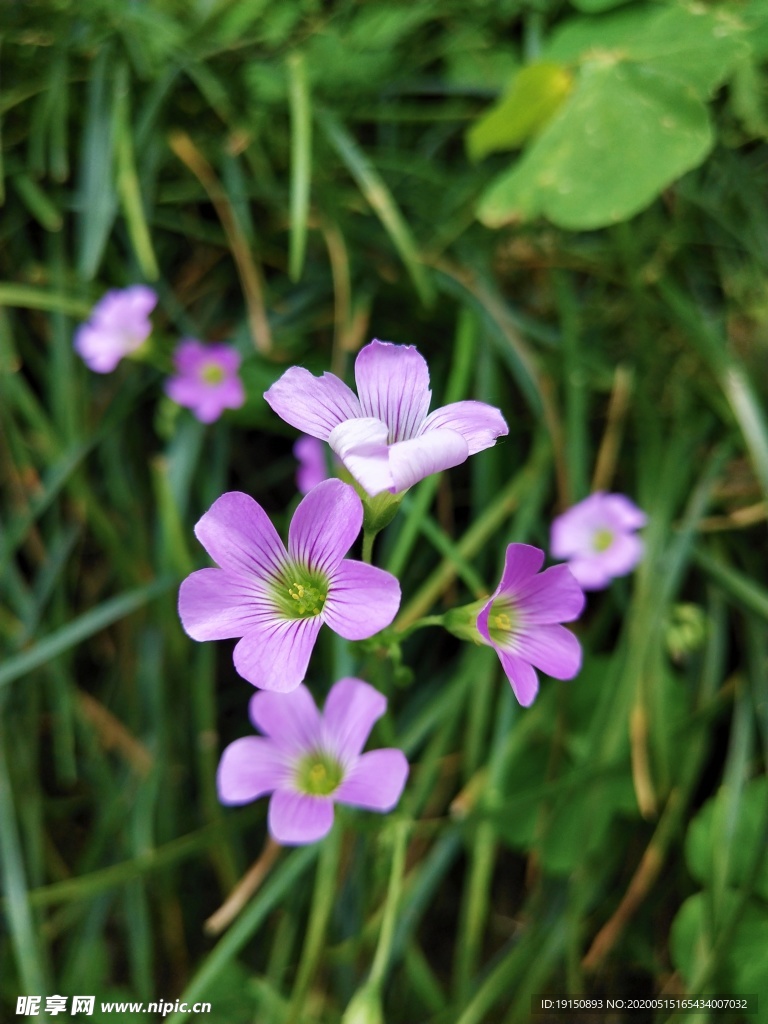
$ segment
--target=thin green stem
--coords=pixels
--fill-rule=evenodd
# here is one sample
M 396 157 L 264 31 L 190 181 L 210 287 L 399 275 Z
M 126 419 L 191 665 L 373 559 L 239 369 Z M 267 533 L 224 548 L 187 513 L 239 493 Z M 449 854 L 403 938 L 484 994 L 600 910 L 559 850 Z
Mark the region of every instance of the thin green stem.
M 373 544 L 378 532 L 368 531 L 364 531 L 363 535 L 362 558 L 365 563 L 372 564 L 373 554 Z
M 330 914 L 336 895 L 336 879 L 338 868 L 342 830 L 337 824 L 324 841 L 321 847 L 309 920 L 307 925 L 306 936 L 297 973 L 290 1006 L 286 1019 L 286 1024 L 293 1024 L 300 1018 L 306 996 L 314 977 L 323 948 L 325 934 Z
M 420 629 L 431 626 L 442 626 L 444 621 L 443 615 L 433 615 L 420 618 L 398 634 L 398 640 L 402 640 Z
M 369 980 L 370 984 L 380 986 L 384 982 L 389 965 L 402 889 L 409 825 L 406 820 L 395 825 L 395 834 L 393 856 L 385 908 L 377 947 Z

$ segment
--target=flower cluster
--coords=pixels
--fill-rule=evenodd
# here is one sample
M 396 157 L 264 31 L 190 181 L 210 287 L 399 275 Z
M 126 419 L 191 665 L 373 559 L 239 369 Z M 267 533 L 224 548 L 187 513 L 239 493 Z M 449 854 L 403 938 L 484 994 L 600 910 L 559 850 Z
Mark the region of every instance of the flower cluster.
M 242 407 L 246 397 L 244 387 L 238 375 L 241 359 L 235 348 L 222 344 L 206 345 L 195 339 L 184 339 L 177 345 L 173 358 L 176 373 L 165 382 L 165 391 L 176 404 L 189 408 L 200 422 L 210 423 L 219 418 L 224 409 Z M 144 346 L 152 331 L 149 315 L 158 301 L 157 294 L 147 286 L 135 285 L 125 289 L 109 291 L 94 307 L 89 321 L 79 327 L 75 334 L 74 348 L 91 370 L 100 373 L 112 373 L 123 358 L 134 354 Z
M 386 813 L 397 805 L 408 775 L 406 758 L 397 748 L 362 752 L 375 721 L 385 713 L 387 701 L 372 685 L 347 677 L 332 686 L 321 715 L 305 683 L 315 642 L 323 624 L 346 640 L 367 640 L 391 626 L 400 607 L 400 584 L 389 572 L 347 556 L 363 528 L 369 535 L 363 550 L 370 556 L 372 536 L 382 525 L 369 510 L 384 499 L 395 512 L 402 492 L 433 472 L 455 466 L 508 432 L 500 411 L 479 401 L 458 402 L 431 412 L 428 365 L 415 348 L 375 340 L 360 351 L 355 364 L 357 394 L 331 373 L 317 378 L 301 367 L 290 367 L 265 393 L 266 402 L 288 423 L 306 433 L 293 449 L 300 462 L 298 485 L 304 495 L 290 523 L 285 545 L 263 508 L 244 492 L 227 492 L 198 521 L 195 534 L 216 565 L 193 572 L 179 588 L 179 615 L 185 631 L 196 640 L 238 639 L 232 656 L 237 673 L 259 689 L 250 702 L 250 719 L 262 735 L 242 737 L 225 748 L 218 770 L 218 793 L 223 804 L 240 804 L 271 794 L 267 825 L 277 843 L 294 844 L 319 840 L 331 830 L 336 802 Z M 552 529 L 552 551 L 568 562 L 543 569 L 544 550 L 527 544 L 509 543 L 500 582 L 490 597 L 437 618 L 450 632 L 495 650 L 520 705 L 530 706 L 539 691 L 538 671 L 565 681 L 580 671 L 582 656 L 578 638 L 563 625 L 578 618 L 585 604 L 584 589 L 594 589 L 634 567 L 643 549 L 634 531 L 645 522 L 644 514 L 622 495 L 595 494 L 556 519 Z M 169 395 L 193 407 L 201 419 L 213 419 L 220 404 L 234 404 L 240 395 L 232 380 L 238 364 L 216 348 L 186 340 L 177 354 L 178 377 L 167 384 Z M 331 468 L 352 478 L 357 487 L 329 475 Z M 222 394 L 198 390 L 201 376 Z M 327 462 L 322 442 L 330 445 L 334 464 Z

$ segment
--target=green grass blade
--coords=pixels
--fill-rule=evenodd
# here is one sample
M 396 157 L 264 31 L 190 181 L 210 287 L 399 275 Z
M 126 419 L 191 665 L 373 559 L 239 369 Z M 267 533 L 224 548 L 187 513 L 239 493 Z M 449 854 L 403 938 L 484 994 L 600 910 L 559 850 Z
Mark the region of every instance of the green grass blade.
M 288 61 L 290 91 L 291 135 L 290 223 L 290 239 L 289 272 L 292 281 L 298 281 L 301 276 L 305 257 L 312 162 L 312 138 L 311 105 L 304 58 L 301 54 L 293 54 Z
M 422 303 L 428 307 L 432 305 L 435 297 L 434 287 L 427 270 L 421 259 L 416 242 L 405 219 L 387 186 L 369 159 L 354 139 L 334 116 L 327 111 L 317 110 L 316 116 L 327 138 L 342 160 L 357 183 L 361 191 L 378 216 L 405 265 Z

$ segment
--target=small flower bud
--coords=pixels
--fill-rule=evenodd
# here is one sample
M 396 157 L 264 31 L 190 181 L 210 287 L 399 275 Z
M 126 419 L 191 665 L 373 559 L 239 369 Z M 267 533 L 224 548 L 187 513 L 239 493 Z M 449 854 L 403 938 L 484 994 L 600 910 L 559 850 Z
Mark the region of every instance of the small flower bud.
M 443 615 L 443 624 L 447 631 L 460 639 L 473 642 L 479 645 L 484 642 L 477 626 L 477 617 L 487 602 L 487 597 L 466 605 L 451 609 Z
M 377 985 L 367 982 L 357 991 L 348 1005 L 342 1019 L 342 1024 L 384 1024 L 384 1018 L 379 989 Z

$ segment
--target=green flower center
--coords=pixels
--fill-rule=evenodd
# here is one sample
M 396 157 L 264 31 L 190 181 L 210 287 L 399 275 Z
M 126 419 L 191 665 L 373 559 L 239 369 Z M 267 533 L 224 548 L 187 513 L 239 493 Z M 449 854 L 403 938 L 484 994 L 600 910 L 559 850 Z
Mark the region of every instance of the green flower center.
M 327 796 L 333 793 L 341 783 L 344 775 L 342 767 L 334 758 L 322 751 L 315 751 L 304 757 L 298 765 L 296 780 L 297 787 L 305 794 L 315 796 Z
M 593 547 L 596 552 L 602 552 L 608 549 L 612 544 L 614 540 L 614 535 L 612 531 L 605 528 L 601 528 L 596 531 L 593 540 Z
M 494 601 L 488 619 L 488 631 L 491 639 L 497 643 L 507 639 L 514 630 L 517 617 L 515 609 L 511 601 L 507 597 Z
M 201 378 L 206 384 L 215 385 L 221 383 L 225 377 L 225 373 L 221 366 L 216 363 L 208 363 L 203 368 L 201 374 Z
M 310 571 L 303 567 L 295 565 L 286 571 L 282 581 L 275 586 L 275 595 L 280 609 L 289 619 L 300 619 L 314 617 L 322 612 L 328 593 L 328 580 L 323 574 Z

